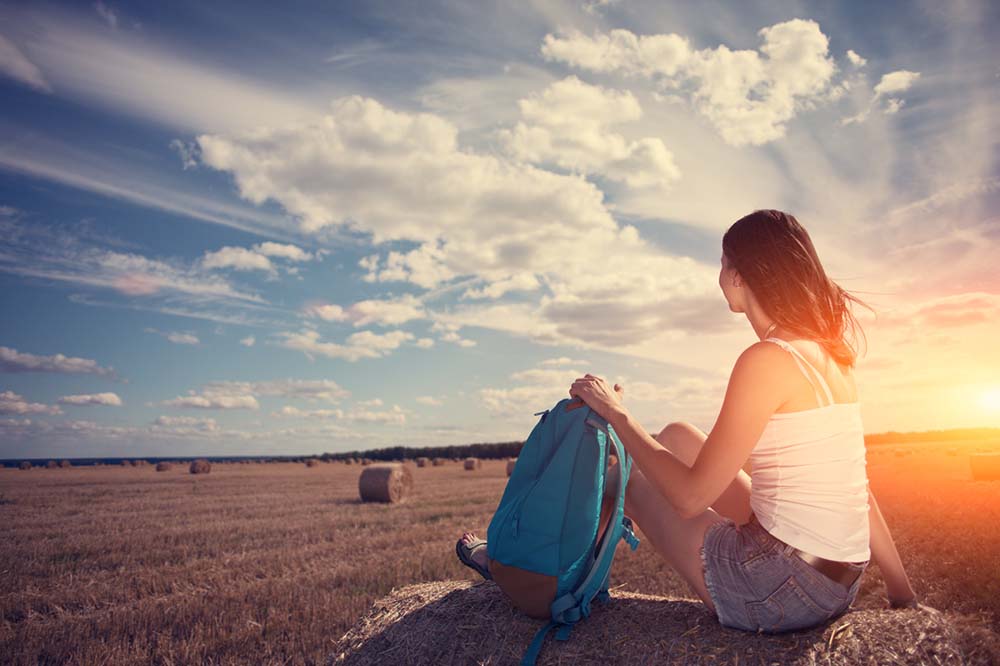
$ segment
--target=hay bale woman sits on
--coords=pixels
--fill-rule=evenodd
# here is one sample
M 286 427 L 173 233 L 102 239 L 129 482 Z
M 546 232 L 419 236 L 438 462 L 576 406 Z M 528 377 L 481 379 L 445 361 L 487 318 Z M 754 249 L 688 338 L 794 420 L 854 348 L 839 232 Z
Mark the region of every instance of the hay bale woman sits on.
M 807 232 L 791 214 L 761 209 L 735 222 L 723 236 L 719 284 L 731 312 L 743 313 L 759 339 L 742 353 L 733 368 L 719 417 L 709 435 L 686 423 L 670 423 L 653 439 L 623 405 L 621 387 L 589 374 L 573 383 L 569 391 L 610 422 L 635 461 L 626 494 L 625 513 L 637 523 L 648 540 L 681 575 L 722 625 L 749 631 L 780 632 L 817 626 L 845 612 L 856 598 L 865 567 L 874 559 L 885 579 L 890 606 L 931 609 L 918 603 L 878 504 L 868 488 L 862 423 L 853 372 L 857 323 L 848 305 L 854 298 L 827 277 Z M 485 542 L 467 532 L 458 543 L 462 560 L 489 578 Z M 753 476 L 740 469 L 750 459 Z

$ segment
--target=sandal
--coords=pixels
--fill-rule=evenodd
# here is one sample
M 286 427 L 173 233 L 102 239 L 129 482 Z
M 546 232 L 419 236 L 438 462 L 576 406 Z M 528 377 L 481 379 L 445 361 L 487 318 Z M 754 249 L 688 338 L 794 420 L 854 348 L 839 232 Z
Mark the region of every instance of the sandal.
M 471 546 L 466 546 L 461 537 L 456 544 L 456 554 L 462 563 L 478 572 L 485 580 L 492 580 L 492 576 L 488 570 L 480 565 L 472 559 L 472 554 L 480 548 L 485 548 L 487 545 L 487 541 L 477 538 L 472 541 Z

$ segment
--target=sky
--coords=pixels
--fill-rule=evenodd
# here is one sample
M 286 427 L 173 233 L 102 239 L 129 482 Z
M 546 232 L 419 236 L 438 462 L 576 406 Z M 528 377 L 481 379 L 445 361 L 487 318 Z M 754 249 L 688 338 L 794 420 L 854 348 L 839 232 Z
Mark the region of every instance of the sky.
M 588 372 L 624 385 L 629 410 L 653 434 L 674 420 L 712 428 L 733 362 L 756 338 L 744 315 L 730 313 L 718 285 L 722 235 L 733 221 L 758 208 L 786 209 L 808 229 L 829 276 L 873 307 L 856 310 L 867 340 L 856 374 L 866 432 L 1000 426 L 1000 320 L 998 119 L 1000 115 L 1000 6 L 991 2 L 759 3 L 588 1 L 487 3 L 375 1 L 352 3 L 0 3 L 0 457 L 309 454 L 402 445 L 425 446 L 525 439 L 540 412 L 564 397 L 574 379 Z

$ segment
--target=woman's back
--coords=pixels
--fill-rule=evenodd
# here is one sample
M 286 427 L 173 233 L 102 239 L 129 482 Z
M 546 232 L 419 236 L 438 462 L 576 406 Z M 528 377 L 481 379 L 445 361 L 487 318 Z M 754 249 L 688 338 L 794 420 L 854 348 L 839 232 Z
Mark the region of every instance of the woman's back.
M 788 352 L 797 366 L 805 388 L 796 391 L 769 420 L 750 457 L 752 469 L 751 506 L 762 526 L 774 536 L 804 551 L 832 560 L 857 562 L 869 559 L 868 489 L 862 421 L 851 369 L 837 366 L 816 347 L 810 358 L 796 346 L 778 338 L 766 338 Z

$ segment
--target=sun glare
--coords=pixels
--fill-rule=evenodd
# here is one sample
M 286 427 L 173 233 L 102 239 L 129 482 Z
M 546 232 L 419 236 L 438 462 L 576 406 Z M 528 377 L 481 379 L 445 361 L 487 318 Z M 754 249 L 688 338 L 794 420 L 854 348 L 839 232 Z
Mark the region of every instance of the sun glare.
M 980 398 L 980 404 L 985 409 L 992 412 L 1000 412 L 1000 388 L 995 388 L 985 391 Z

